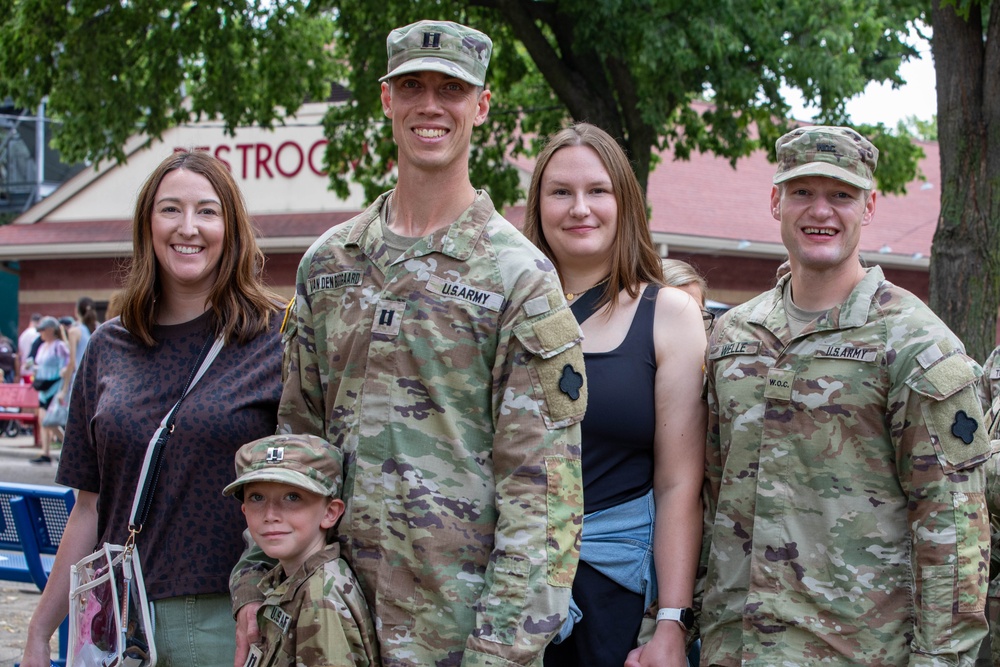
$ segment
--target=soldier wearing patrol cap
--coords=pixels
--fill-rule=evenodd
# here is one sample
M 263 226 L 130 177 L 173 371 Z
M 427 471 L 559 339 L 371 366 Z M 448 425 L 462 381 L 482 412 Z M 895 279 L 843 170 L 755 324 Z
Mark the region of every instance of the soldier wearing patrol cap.
M 839 664 L 844 665 L 972 665 L 986 631 L 985 604 L 989 531 L 984 495 L 984 462 L 990 455 L 990 445 L 976 393 L 980 367 L 966 355 L 961 342 L 917 297 L 885 280 L 880 267 L 864 268 L 859 261 L 860 228 L 873 222 L 875 208 L 874 175 L 879 151 L 851 128 L 818 126 L 798 128 L 777 140 L 778 168 L 769 202 L 789 255 L 790 273 L 781 277 L 775 288 L 722 315 L 710 338 L 707 368 L 709 416 L 706 474 L 707 497 L 704 560 L 707 564 L 701 619 L 703 665 Z
M 398 148 L 398 184 L 357 217 L 328 231 L 308 250 L 298 269 L 296 298 L 286 333 L 286 377 L 279 413 L 279 432 L 319 434 L 344 452 L 344 516 L 340 528 L 340 541 L 375 617 L 382 659 L 386 665 L 540 665 L 544 648 L 565 620 L 577 561 L 582 512 L 579 423 L 584 413 L 587 394 L 578 326 L 566 303 L 552 264 L 496 211 L 487 193 L 472 186 L 468 172 L 471 133 L 487 119 L 492 93 L 483 87 L 493 42 L 478 30 L 446 21 L 421 21 L 392 31 L 387 40 L 388 68 L 381 84 L 381 100 Z M 252 552 L 234 576 L 234 606 L 252 603 Z M 238 613 L 240 625 L 253 633 L 250 604 Z
M 239 497 L 251 537 L 278 565 L 258 584 L 265 601 L 258 611 L 259 640 L 250 650 L 245 666 L 294 667 L 298 665 L 353 665 L 360 667 L 379 665 L 375 629 L 365 600 L 349 565 L 342 559 L 334 529 L 345 507 L 339 496 L 342 474 L 342 452 L 319 437 L 308 435 L 273 435 L 247 443 L 235 455 L 237 479 L 225 487 L 223 494 Z

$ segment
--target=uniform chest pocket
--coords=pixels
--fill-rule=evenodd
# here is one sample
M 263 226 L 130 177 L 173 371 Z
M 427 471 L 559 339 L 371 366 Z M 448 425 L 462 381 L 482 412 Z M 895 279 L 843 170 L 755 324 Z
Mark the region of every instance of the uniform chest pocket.
M 822 353 L 809 358 L 803 358 L 795 371 L 790 400 L 809 410 L 832 409 L 835 405 L 852 406 L 864 406 L 884 403 L 887 396 L 887 387 L 882 374 L 877 351 L 863 348 L 833 348 L 844 351 L 845 356 L 830 356 Z

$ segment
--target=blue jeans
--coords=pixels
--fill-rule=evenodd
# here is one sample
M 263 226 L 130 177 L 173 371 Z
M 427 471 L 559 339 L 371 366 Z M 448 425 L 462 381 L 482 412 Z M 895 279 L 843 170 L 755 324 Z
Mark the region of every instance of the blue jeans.
M 652 489 L 645 495 L 609 508 L 584 514 L 580 552 L 580 559 L 602 574 L 633 593 L 644 595 L 644 606 L 648 607 L 657 596 L 657 588 L 653 556 L 653 534 L 655 515 L 655 503 Z M 567 619 L 553 640 L 557 645 L 572 633 L 574 625 L 583 616 L 580 609 L 571 597 Z

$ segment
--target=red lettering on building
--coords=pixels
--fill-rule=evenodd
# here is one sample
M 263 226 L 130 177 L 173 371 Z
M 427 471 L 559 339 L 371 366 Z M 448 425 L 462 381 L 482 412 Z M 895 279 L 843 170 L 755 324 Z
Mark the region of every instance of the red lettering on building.
M 232 167 L 230 163 L 225 159 L 222 156 L 223 151 L 228 154 L 231 150 L 230 146 L 223 144 L 217 146 L 213 154 L 218 159 L 223 163 L 230 172 L 232 171 Z
M 266 172 L 268 177 L 273 179 L 273 174 L 267 163 L 267 161 L 271 158 L 272 152 L 270 145 L 263 143 L 258 143 L 256 146 L 256 178 L 261 179 L 261 167 Z
M 324 176 L 327 174 L 324 170 L 317 168 L 314 158 L 314 154 L 317 148 L 322 146 L 325 147 L 328 142 L 326 139 L 321 139 L 317 141 L 309 148 L 308 159 L 310 169 L 318 176 Z M 321 161 L 319 166 L 323 166 Z M 322 160 L 322 154 L 320 159 Z
M 248 180 L 247 159 L 247 154 L 248 150 L 254 147 L 254 144 L 237 144 L 236 149 L 241 151 L 242 155 L 242 163 L 243 167 L 242 172 L 242 180 Z M 258 177 L 259 179 L 259 172 Z
M 240 162 L 239 178 L 246 180 L 263 178 L 262 173 L 268 178 L 275 178 L 274 170 L 283 177 L 291 179 L 302 173 L 305 166 L 317 176 L 324 177 L 328 174 L 322 168 L 324 155 L 322 150 L 328 143 L 326 139 L 318 139 L 305 150 L 302 145 L 295 141 L 284 141 L 275 149 L 268 143 L 245 143 L 233 145 L 219 144 L 214 147 L 208 146 L 198 146 L 193 150 L 203 150 L 211 153 L 235 175 L 233 162 Z M 236 151 L 236 160 L 230 161 L 230 154 Z M 175 152 L 189 149 L 182 147 L 174 147 Z M 250 166 L 251 154 L 253 159 L 252 178 Z
M 287 178 L 292 178 L 300 172 L 304 164 L 305 158 L 301 148 L 297 143 L 290 141 L 286 141 L 279 146 L 275 153 L 275 168 L 281 175 Z M 286 171 L 282 165 L 282 155 L 287 153 L 286 148 L 292 148 L 297 155 L 297 163 L 294 168 Z M 286 161 L 290 160 L 294 160 L 294 158 L 286 158 Z

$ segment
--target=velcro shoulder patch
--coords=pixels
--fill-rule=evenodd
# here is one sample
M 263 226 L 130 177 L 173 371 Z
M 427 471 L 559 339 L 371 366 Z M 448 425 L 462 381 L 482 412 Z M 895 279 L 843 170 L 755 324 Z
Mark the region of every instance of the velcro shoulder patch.
M 537 318 L 523 322 L 515 327 L 514 333 L 524 346 L 527 351 L 542 358 L 549 358 L 581 342 L 583 338 L 580 328 L 573 314 L 568 307 Z
M 906 381 L 911 388 L 921 394 L 937 400 L 942 400 L 973 384 L 977 380 L 976 363 L 961 353 L 954 353 L 948 356 L 938 357 L 937 361 L 928 366 L 921 364 L 922 368 L 913 373 Z

